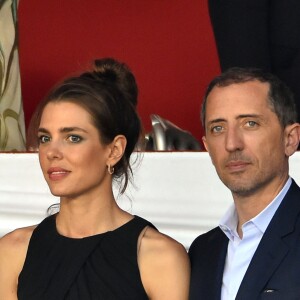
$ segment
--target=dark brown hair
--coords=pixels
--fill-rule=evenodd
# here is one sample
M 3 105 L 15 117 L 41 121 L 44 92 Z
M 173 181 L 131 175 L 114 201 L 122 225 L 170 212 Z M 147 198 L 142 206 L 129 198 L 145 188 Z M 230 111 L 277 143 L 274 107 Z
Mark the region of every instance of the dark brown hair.
M 245 68 L 233 67 L 213 79 L 208 86 L 202 103 L 201 118 L 202 124 L 205 129 L 205 125 L 206 109 L 207 99 L 210 93 L 215 86 L 220 87 L 224 87 L 228 86 L 232 84 L 236 84 L 243 83 L 256 80 L 263 83 L 269 83 L 268 101 L 269 101 L 270 108 L 274 111 L 278 118 L 282 127 L 285 128 L 287 125 L 292 124 L 297 122 L 297 113 L 295 101 L 292 93 L 285 83 L 283 82 L 274 75 L 255 68 Z
M 125 191 L 132 172 L 130 165 L 130 157 L 138 141 L 141 134 L 141 123 L 136 110 L 138 90 L 135 78 L 128 66 L 111 58 L 100 59 L 95 60 L 93 70 L 83 73 L 78 76 L 71 77 L 54 87 L 37 108 L 30 123 L 28 134 L 28 141 L 27 146 L 29 150 L 38 148 L 37 132 L 43 111 L 46 105 L 51 102 L 61 102 L 65 101 L 74 103 L 81 106 L 91 115 L 94 125 L 99 130 L 100 141 L 104 144 L 109 144 L 118 135 L 125 135 L 127 142 L 125 152 L 122 158 L 114 167 L 114 178 L 122 178 L 124 174 L 124 181 L 121 193 Z

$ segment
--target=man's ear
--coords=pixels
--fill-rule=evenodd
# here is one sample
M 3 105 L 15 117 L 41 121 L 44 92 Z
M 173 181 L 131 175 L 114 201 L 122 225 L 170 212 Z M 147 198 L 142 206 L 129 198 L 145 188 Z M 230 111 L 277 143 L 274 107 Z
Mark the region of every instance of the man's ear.
M 208 148 L 206 140 L 206 136 L 203 136 L 202 139 L 203 144 L 206 150 L 207 152 L 208 150 Z
M 215 166 L 214 162 L 211 156 L 209 151 L 209 147 L 206 140 L 206 136 L 203 136 L 202 139 L 202 141 L 206 150 L 208 153 L 211 159 L 212 164 Z
M 299 123 L 296 123 L 286 126 L 284 133 L 285 133 L 285 153 L 288 157 L 292 155 L 297 149 L 299 144 L 300 138 L 300 125 Z
M 126 137 L 123 135 L 117 135 L 114 139 L 110 144 L 109 146 L 110 150 L 110 153 L 106 164 L 113 167 L 116 163 L 117 164 L 124 154 L 126 148 L 127 142 Z

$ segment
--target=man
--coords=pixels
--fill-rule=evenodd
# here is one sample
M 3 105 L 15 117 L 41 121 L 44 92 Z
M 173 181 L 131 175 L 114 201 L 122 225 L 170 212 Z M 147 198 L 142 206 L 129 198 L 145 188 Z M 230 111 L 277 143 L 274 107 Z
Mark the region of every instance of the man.
M 293 97 L 286 85 L 274 76 L 256 69 L 232 68 L 213 80 L 208 87 L 202 106 L 202 120 L 205 131 L 203 141 L 219 176 L 222 181 L 232 192 L 234 203 L 220 222 L 220 226 L 197 238 L 190 247 L 189 253 L 191 260 L 192 270 L 190 300 L 202 299 L 209 300 L 220 299 L 224 300 L 233 299 L 251 300 L 256 299 L 300 299 L 300 189 L 289 175 L 289 158 L 296 150 L 299 143 L 300 131 Z

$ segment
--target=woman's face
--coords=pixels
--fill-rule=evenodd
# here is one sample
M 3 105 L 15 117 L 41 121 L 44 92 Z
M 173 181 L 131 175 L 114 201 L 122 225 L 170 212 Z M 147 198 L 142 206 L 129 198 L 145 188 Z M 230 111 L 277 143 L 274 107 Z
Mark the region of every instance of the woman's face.
M 103 145 L 100 141 L 100 137 L 99 132 L 92 122 L 91 115 L 84 109 L 80 106 L 71 102 L 50 102 L 45 107 L 43 111 L 38 131 L 39 145 L 39 159 L 43 174 L 48 184 L 53 195 L 61 197 L 74 198 L 83 195 L 98 195 L 103 184 L 111 184 L 111 177 L 107 172 L 107 162 L 111 151 L 109 145 Z

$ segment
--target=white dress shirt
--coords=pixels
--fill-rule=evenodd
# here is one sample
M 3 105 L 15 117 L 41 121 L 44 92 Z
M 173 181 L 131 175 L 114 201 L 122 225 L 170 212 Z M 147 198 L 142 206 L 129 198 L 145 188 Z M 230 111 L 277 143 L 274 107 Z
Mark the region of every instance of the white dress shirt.
M 221 300 L 233 300 L 236 296 L 243 278 L 261 239 L 269 224 L 277 209 L 281 203 L 289 188 L 292 182 L 290 177 L 280 192 L 265 209 L 256 216 L 242 225 L 242 229 L 243 235 L 242 239 L 238 236 L 237 229 L 238 222 L 237 213 L 234 204 L 231 206 L 221 220 L 219 226 L 229 239 L 228 247 L 223 276 L 221 295 Z

